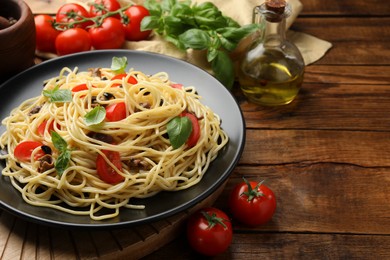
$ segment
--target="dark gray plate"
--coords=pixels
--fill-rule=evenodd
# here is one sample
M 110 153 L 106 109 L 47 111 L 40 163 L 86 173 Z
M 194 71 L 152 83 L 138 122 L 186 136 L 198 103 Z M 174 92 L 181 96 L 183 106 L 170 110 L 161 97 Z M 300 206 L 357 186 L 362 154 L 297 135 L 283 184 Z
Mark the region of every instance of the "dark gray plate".
M 245 141 L 245 123 L 239 106 L 229 91 L 213 77 L 206 72 L 186 62 L 162 55 L 143 52 L 123 50 L 111 50 L 109 51 L 93 51 L 71 55 L 51 60 L 31 68 L 12 78 L 0 86 L 0 102 L 1 106 L 0 115 L 1 120 L 9 115 L 10 111 L 26 99 L 39 95 L 42 90 L 44 80 L 56 76 L 63 67 L 73 68 L 77 66 L 81 71 L 93 67 L 110 67 L 112 58 L 127 56 L 129 64 L 127 68 L 132 68 L 143 71 L 147 74 L 152 74 L 162 71 L 166 71 L 172 80 L 187 85 L 195 85 L 202 98 L 202 102 L 219 114 L 222 120 L 222 127 L 227 133 L 230 139 L 229 143 L 212 164 L 201 181 L 193 187 L 183 191 L 173 192 L 162 192 L 155 196 L 147 199 L 134 200 L 133 203 L 141 203 L 146 205 L 145 210 L 137 210 L 121 209 L 120 215 L 113 219 L 102 221 L 93 221 L 87 216 L 75 216 L 52 209 L 32 206 L 24 202 L 20 194 L 10 183 L 7 177 L 0 176 L 0 207 L 26 220 L 53 226 L 87 228 L 113 228 L 144 224 L 148 222 L 160 220 L 189 208 L 206 198 L 216 190 L 229 176 L 238 162 L 243 150 Z M 6 129 L 1 125 L 0 134 Z

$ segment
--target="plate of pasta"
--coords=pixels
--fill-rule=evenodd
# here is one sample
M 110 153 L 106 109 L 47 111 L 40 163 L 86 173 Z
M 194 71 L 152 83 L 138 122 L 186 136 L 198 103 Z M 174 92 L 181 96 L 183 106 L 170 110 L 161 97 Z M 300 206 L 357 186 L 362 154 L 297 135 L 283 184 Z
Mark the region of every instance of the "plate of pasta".
M 44 62 L 17 75 L 0 86 L 1 119 L 0 136 L 0 207 L 27 220 L 54 226 L 98 228 L 133 226 L 160 220 L 190 208 L 208 197 L 225 182 L 238 162 L 243 151 L 245 140 L 245 123 L 239 106 L 230 92 L 212 76 L 203 70 L 184 61 L 158 54 L 125 50 L 106 50 L 69 55 Z

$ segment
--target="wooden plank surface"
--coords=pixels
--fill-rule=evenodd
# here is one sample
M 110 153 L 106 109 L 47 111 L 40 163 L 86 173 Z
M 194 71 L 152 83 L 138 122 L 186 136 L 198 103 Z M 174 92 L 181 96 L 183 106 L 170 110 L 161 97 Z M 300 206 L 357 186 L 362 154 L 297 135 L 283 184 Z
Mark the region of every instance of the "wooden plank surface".
M 311 34 L 332 43 L 333 47 L 322 59 L 306 68 L 304 84 L 297 100 L 289 106 L 276 108 L 261 107 L 248 102 L 238 90 L 235 94 L 244 114 L 247 126 L 247 140 L 243 156 L 215 206 L 228 211 L 227 198 L 234 185 L 241 181 L 242 176 L 256 180 L 266 179 L 266 183 L 274 190 L 278 198 L 278 208 L 272 221 L 262 227 L 250 228 L 234 222 L 234 239 L 229 251 L 214 259 L 278 259 L 390 259 L 390 253 L 390 166 L 390 5 L 380 0 L 363 1 L 345 0 L 341 1 L 301 0 L 305 8 L 291 29 Z M 196 259 L 200 257 L 189 246 L 183 233 L 181 237 L 144 259 L 170 258 L 175 259 Z
M 243 155 L 237 167 L 214 205 L 228 212 L 227 199 L 233 186 L 244 177 L 255 180 L 265 179 L 277 196 L 278 207 L 273 219 L 263 226 L 252 229 L 233 221 L 234 233 L 233 242 L 229 250 L 213 259 L 329 259 L 390 259 L 390 57 L 390 6 L 386 1 L 378 0 L 361 1 L 351 0 L 302 0 L 304 10 L 290 29 L 310 34 L 331 42 L 333 46 L 322 59 L 306 68 L 305 80 L 298 98 L 289 106 L 274 108 L 261 107 L 247 102 L 238 89 L 234 93 L 243 111 L 247 127 L 247 141 Z M 101 258 L 114 259 L 137 258 L 151 252 L 145 259 L 198 259 L 202 257 L 189 248 L 183 227 L 188 211 L 169 219 L 152 224 L 146 228 L 126 229 L 102 232 L 56 230 L 35 224 L 28 224 L 15 219 L 7 213 L 0 212 L 0 258 L 5 259 L 46 259 L 88 259 Z M 162 237 L 167 244 L 160 248 L 156 235 Z

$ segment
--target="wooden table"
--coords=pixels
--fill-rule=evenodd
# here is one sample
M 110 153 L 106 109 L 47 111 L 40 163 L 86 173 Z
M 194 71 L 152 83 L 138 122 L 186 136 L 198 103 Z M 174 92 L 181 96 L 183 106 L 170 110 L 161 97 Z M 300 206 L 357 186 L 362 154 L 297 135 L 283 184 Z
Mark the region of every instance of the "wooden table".
M 273 189 L 277 197 L 277 210 L 271 222 L 258 228 L 249 228 L 234 222 L 234 233 L 233 242 L 228 251 L 214 258 L 217 259 L 390 259 L 390 6 L 386 1 L 378 0 L 357 1 L 353 0 L 302 0 L 304 10 L 290 29 L 311 34 L 333 43 L 333 47 L 321 60 L 307 67 L 303 87 L 298 97 L 291 105 L 275 108 L 267 108 L 248 103 L 239 91 L 235 91 L 247 123 L 247 142 L 241 161 L 213 206 L 227 211 L 227 197 L 233 186 L 245 177 L 251 180 L 266 180 L 266 184 Z M 143 259 L 196 259 L 200 257 L 188 245 L 182 227 L 182 221 L 189 211 L 163 222 L 156 223 L 145 228 L 113 231 L 109 233 L 57 230 L 19 220 L 1 211 L 0 218 L 0 259 L 68 259 L 105 257 L 107 253 L 116 258 L 132 258 L 139 252 L 128 253 L 125 246 L 132 243 L 131 238 L 138 237 L 137 243 L 160 248 Z M 175 234 L 176 239 L 161 248 L 158 244 L 161 240 L 153 240 L 153 234 L 165 236 L 164 230 L 170 230 L 169 235 Z M 118 247 L 118 255 L 108 251 Z
M 249 179 L 258 180 L 266 179 L 266 183 L 276 192 L 278 205 L 277 210 L 271 222 L 259 228 L 247 228 L 234 222 L 233 242 L 229 250 L 215 259 L 390 259 L 390 3 L 379 0 L 358 1 L 354 0 L 301 0 L 304 10 L 290 29 L 307 33 L 331 42 L 334 46 L 321 60 L 307 67 L 302 90 L 297 100 L 288 106 L 277 108 L 264 108 L 247 102 L 241 95 L 237 94 L 247 125 L 247 143 L 240 162 L 215 205 L 222 209 L 227 209 L 227 197 L 233 186 L 244 176 Z M 144 259 L 193 259 L 197 257 L 189 247 L 183 235 Z

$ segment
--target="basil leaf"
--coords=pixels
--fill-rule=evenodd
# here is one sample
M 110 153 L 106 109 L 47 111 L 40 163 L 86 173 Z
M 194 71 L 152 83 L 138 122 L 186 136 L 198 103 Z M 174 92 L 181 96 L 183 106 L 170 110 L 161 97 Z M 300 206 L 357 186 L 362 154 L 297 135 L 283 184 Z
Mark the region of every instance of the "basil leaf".
M 60 177 L 68 166 L 70 161 L 71 154 L 69 150 L 66 150 L 61 153 L 60 154 L 57 159 L 55 163 L 55 168 L 57 172 L 57 173 Z
M 259 29 L 259 25 L 255 24 L 251 24 L 241 27 L 237 28 L 231 27 L 224 28 L 218 31 L 223 37 L 237 44 L 243 38 L 249 34 Z
M 84 116 L 84 121 L 87 126 L 95 125 L 100 123 L 104 120 L 106 116 L 106 112 L 105 108 L 98 105 L 89 112 Z
M 51 135 L 52 142 L 55 148 L 61 152 L 66 150 L 67 148 L 67 144 L 66 142 L 57 132 L 53 131 L 52 130 Z
M 50 98 L 49 99 L 49 102 L 54 103 L 59 103 L 63 102 L 63 103 L 72 101 L 72 94 L 70 90 L 66 89 L 59 89 L 59 87 L 57 85 L 54 89 L 50 90 L 43 90 L 42 94 L 46 97 Z
M 127 59 L 127 57 L 123 57 L 119 58 L 117 57 L 113 57 L 112 60 L 111 69 L 117 74 L 119 74 L 125 72 L 125 70 L 128 64 Z
M 159 19 L 157 17 L 153 16 L 147 16 L 142 19 L 140 27 L 141 31 L 152 30 L 156 28 L 158 28 L 159 24 Z
M 234 82 L 234 67 L 233 63 L 229 57 L 226 52 L 222 51 L 219 50 L 214 60 L 212 60 L 211 65 L 217 79 L 229 89 L 232 89 Z
M 197 50 L 201 50 L 206 49 L 210 46 L 211 42 L 211 41 L 210 37 L 208 33 L 202 30 L 198 29 L 190 29 L 185 32 L 179 36 L 179 40 L 183 43 L 186 48 L 191 48 Z
M 188 139 L 192 131 L 192 125 L 191 121 L 188 117 L 184 116 L 185 117 L 176 117 L 169 121 L 167 125 L 167 131 L 169 138 L 171 144 L 174 149 L 176 149 L 182 146 Z
M 55 168 L 57 172 L 57 173 L 60 177 L 62 174 L 68 166 L 69 164 L 71 154 L 67 147 L 67 143 L 66 142 L 57 132 L 53 131 L 51 133 L 52 142 L 55 148 L 59 151 L 59 155 L 55 163 Z

